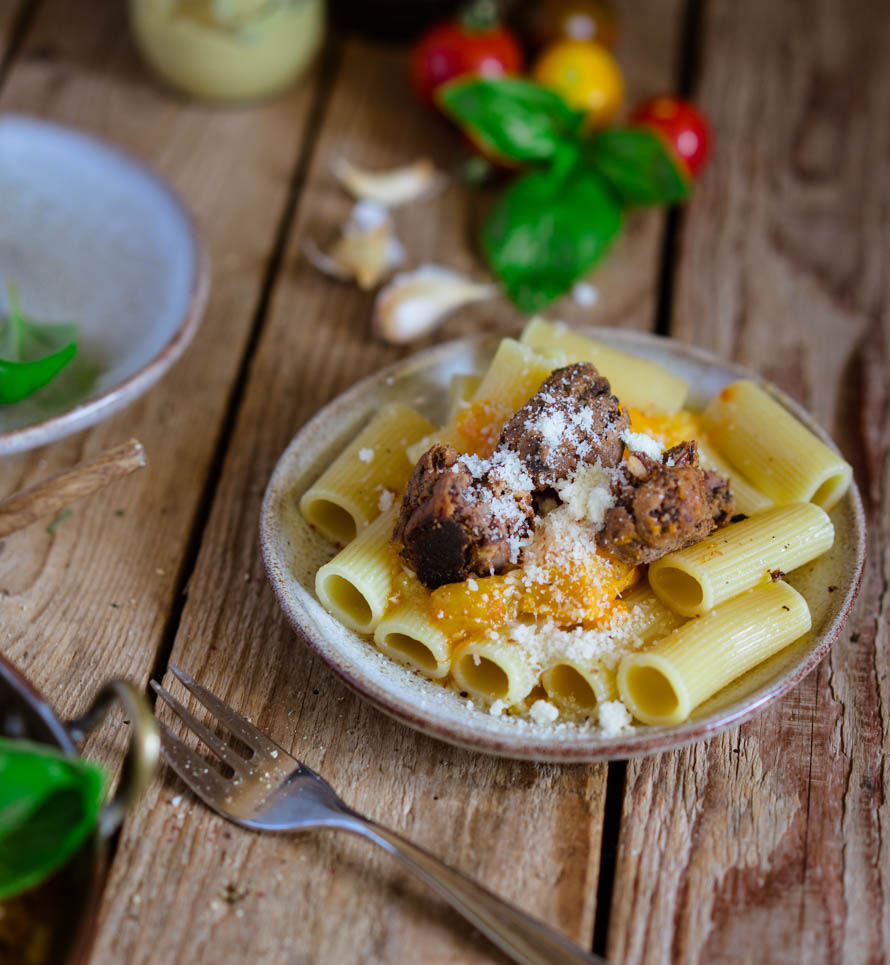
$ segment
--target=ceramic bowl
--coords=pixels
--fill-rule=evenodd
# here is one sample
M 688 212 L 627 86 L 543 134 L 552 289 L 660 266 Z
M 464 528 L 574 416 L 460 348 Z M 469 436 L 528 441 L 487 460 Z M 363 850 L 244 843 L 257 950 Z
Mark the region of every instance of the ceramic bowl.
M 197 329 L 210 286 L 206 260 L 190 216 L 170 187 L 147 167 L 108 144 L 74 130 L 25 116 L 0 114 L 0 195 L 3 199 L 3 215 L 0 219 L 0 317 L 6 314 L 6 284 L 16 284 L 24 313 L 42 321 L 77 322 L 82 334 L 77 358 L 50 384 L 30 398 L 13 405 L 0 406 L 0 456 L 42 445 L 96 423 L 129 403 L 155 383 L 182 353 Z
M 333 548 L 304 521 L 297 507 L 301 495 L 384 401 L 398 400 L 415 406 L 437 424 L 444 420 L 448 383 L 453 374 L 483 370 L 497 345 L 497 339 L 483 336 L 440 345 L 365 379 L 323 409 L 301 429 L 282 456 L 268 484 L 261 515 L 261 542 L 268 576 L 286 616 L 302 638 L 350 687 L 394 718 L 425 733 L 457 745 L 504 756 L 541 761 L 591 761 L 660 752 L 708 737 L 752 716 L 798 683 L 825 655 L 847 619 L 859 587 L 865 556 L 865 529 L 861 500 L 855 484 L 831 513 L 837 536 L 831 551 L 791 574 L 787 580 L 807 598 L 814 619 L 810 632 L 715 695 L 679 726 L 638 728 L 615 738 L 602 737 L 593 727 L 566 723 L 542 724 L 506 715 L 494 717 L 482 709 L 470 709 L 459 695 L 385 658 L 364 638 L 343 627 L 322 608 L 314 593 L 314 573 L 333 553 Z M 610 329 L 589 329 L 584 332 L 631 353 L 666 366 L 690 382 L 689 408 L 699 408 L 729 383 L 742 377 L 761 381 L 756 374 L 684 344 L 648 334 Z M 819 436 L 830 443 L 828 436 L 800 406 L 770 386 L 777 399 Z

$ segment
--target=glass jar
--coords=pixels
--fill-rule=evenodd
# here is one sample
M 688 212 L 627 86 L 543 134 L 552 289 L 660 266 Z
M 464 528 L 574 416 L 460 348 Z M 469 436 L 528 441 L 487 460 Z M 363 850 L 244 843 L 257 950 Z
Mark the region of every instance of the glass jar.
M 258 99 L 275 94 L 288 88 L 308 66 L 320 46 L 324 33 L 324 0 L 130 0 L 130 15 L 133 34 L 143 57 L 163 80 L 187 94 L 200 98 L 228 102 Z

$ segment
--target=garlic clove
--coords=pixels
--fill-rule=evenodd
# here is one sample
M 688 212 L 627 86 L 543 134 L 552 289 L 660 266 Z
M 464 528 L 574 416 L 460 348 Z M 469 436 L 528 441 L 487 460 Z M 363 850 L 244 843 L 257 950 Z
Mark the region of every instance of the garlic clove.
M 379 203 L 364 201 L 355 205 L 338 238 L 327 252 L 322 251 L 314 241 L 304 241 L 303 249 L 305 256 L 319 271 L 341 280 L 355 280 L 362 289 L 367 290 L 375 287 L 396 267 L 404 261 L 404 249 L 396 236 L 392 219 L 387 209 Z
M 387 170 L 370 171 L 359 168 L 342 157 L 337 157 L 331 164 L 332 171 L 343 187 L 357 199 L 377 202 L 388 207 L 393 207 L 431 197 L 443 189 L 448 179 L 444 173 L 437 170 L 430 159 L 422 158 L 410 164 Z
M 498 285 L 477 282 L 458 272 L 436 265 L 428 264 L 411 271 L 396 275 L 378 294 L 375 301 L 372 323 L 375 334 L 388 342 L 398 344 L 405 343 L 430 333 L 444 321 L 447 316 L 459 308 L 471 303 L 496 297 L 499 293 Z

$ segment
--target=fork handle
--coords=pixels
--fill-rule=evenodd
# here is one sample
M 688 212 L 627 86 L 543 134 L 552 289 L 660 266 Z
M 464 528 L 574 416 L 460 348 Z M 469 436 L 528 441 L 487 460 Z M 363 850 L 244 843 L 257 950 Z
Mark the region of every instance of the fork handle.
M 341 825 L 375 842 L 399 860 L 401 864 L 416 874 L 512 959 L 522 965 L 609 965 L 604 958 L 585 952 L 545 925 L 505 902 L 460 872 L 450 867 L 415 845 L 376 823 L 353 814 L 356 820 Z

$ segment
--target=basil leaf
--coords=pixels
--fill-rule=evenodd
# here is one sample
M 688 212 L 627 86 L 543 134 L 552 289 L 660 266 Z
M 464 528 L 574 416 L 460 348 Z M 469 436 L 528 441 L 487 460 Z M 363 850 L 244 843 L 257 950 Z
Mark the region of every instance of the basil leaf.
M 540 310 L 565 291 L 600 259 L 621 228 L 622 216 L 620 205 L 602 178 L 583 164 L 577 163 L 565 172 L 552 170 L 529 173 L 515 181 L 502 197 L 482 229 L 482 247 L 492 269 L 502 281 L 509 295 L 523 312 L 530 314 Z
M 690 193 L 690 177 L 683 169 L 680 162 L 658 134 L 644 128 L 613 128 L 596 135 L 585 149 L 586 160 L 607 180 L 611 188 L 623 203 L 630 205 L 646 205 L 675 203 L 686 199 Z
M 65 756 L 43 745 L 0 738 L 0 901 L 39 884 L 65 863 L 81 846 L 95 826 L 104 796 L 106 780 L 103 771 L 95 765 Z
M 454 119 L 474 141 L 488 153 L 518 162 L 544 161 L 552 158 L 561 142 L 576 139 L 585 115 L 573 110 L 555 93 L 526 80 L 510 77 L 497 78 L 460 78 L 438 88 L 437 100 L 442 109 Z
M 76 344 L 70 344 L 60 351 L 33 362 L 13 362 L 0 359 L 0 404 L 11 404 L 21 401 L 47 384 L 69 363 L 76 353 Z
M 0 326 L 0 404 L 11 404 L 22 400 L 47 384 L 73 359 L 77 352 L 78 326 L 71 324 L 44 324 L 35 322 L 24 315 L 20 308 L 14 286 L 8 289 L 9 317 Z

